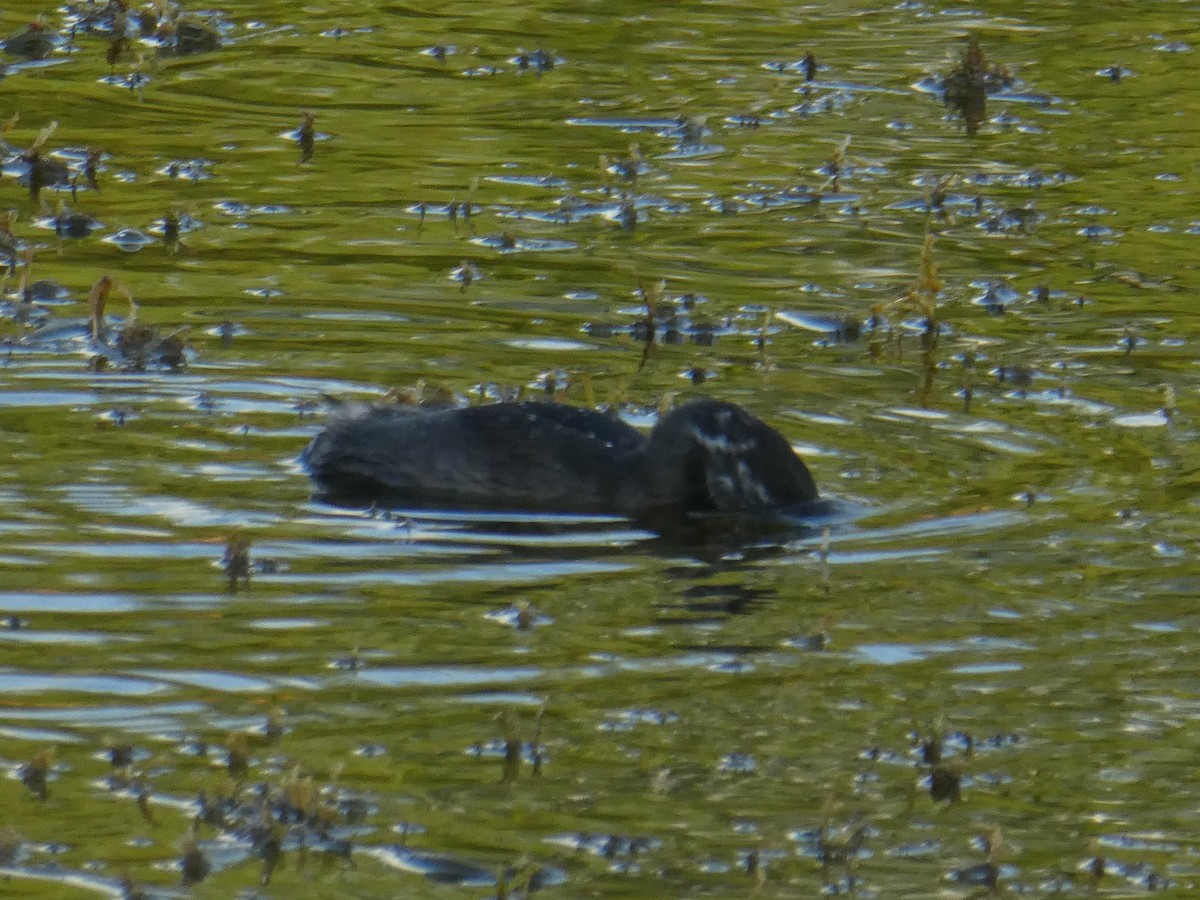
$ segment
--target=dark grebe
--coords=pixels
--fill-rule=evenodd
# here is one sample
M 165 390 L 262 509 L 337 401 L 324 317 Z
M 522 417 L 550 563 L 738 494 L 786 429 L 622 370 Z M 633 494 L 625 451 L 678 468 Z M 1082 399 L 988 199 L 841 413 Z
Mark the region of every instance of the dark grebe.
M 737 405 L 706 399 L 687 402 L 663 416 L 648 436 L 608 414 L 552 403 L 528 402 L 454 408 L 349 405 L 340 410 L 304 451 L 301 460 L 327 499 L 353 501 L 389 500 L 431 506 L 616 514 L 634 518 L 684 512 L 763 512 L 815 502 L 819 494 L 808 470 L 782 435 Z

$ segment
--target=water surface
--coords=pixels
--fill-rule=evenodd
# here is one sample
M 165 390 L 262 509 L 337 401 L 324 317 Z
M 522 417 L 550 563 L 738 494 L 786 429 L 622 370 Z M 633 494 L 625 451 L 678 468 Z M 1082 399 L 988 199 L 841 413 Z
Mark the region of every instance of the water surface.
M 0 642 L 1 873 L 1 896 L 174 896 L 186 873 L 196 896 L 602 896 L 968 896 L 992 882 L 1033 895 L 1188 895 L 1197 884 L 1195 475 L 1197 241 L 1193 5 L 1177 3 L 572 3 L 304 6 L 246 0 L 198 14 L 217 46 L 178 56 L 136 40 L 110 63 L 103 15 L 37 60 L 7 56 L 5 194 L 17 247 L 35 250 L 29 278 L 62 286 L 22 305 L 15 269 L 2 308 Z M 673 539 L 619 520 L 343 510 L 316 502 L 296 456 L 320 425 L 322 395 L 368 400 L 421 381 L 475 403 L 520 392 L 612 406 L 643 426 L 671 396 L 700 393 L 744 404 L 785 433 L 847 513 L 825 529 Z M 136 319 L 169 334 L 186 327 L 186 366 L 140 370 L 88 336 L 86 297 L 106 273 L 137 301 Z M 969 31 L 1016 78 L 971 134 L 936 93 Z M 903 298 L 917 281 L 927 235 L 938 274 L 936 348 L 926 317 Z M 42 150 L 71 176 L 31 199 L 22 159 L 53 120 Z M 249 584 L 228 585 L 219 561 L 236 532 L 252 540 Z M 50 34 L 71 33 L 65 11 L 19 4 L 2 15 L 6 35 L 43 13 Z M 54 224 L 73 212 L 95 220 L 86 237 Z M 131 309 L 115 289 L 106 312 L 114 329 Z M 100 150 L 94 190 L 82 174 L 89 147 Z

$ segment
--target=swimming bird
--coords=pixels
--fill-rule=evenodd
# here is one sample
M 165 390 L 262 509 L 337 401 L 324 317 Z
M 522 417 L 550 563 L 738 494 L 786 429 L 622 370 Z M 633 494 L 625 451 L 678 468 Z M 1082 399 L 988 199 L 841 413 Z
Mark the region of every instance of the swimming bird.
M 809 470 L 782 435 L 740 406 L 708 398 L 687 402 L 662 416 L 648 436 L 610 414 L 549 402 L 511 402 L 480 406 L 435 408 L 356 404 L 343 405 L 303 452 L 301 460 L 325 498 L 337 501 L 398 502 L 455 508 L 609 514 L 635 518 L 697 512 L 756 513 L 800 507 L 818 500 L 818 492 Z

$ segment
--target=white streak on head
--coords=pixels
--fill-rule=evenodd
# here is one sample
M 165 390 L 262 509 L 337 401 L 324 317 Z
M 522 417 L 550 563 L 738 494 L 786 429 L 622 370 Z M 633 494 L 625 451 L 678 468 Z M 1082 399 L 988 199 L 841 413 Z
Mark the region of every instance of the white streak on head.
M 752 451 L 756 448 L 756 441 L 752 438 L 740 442 L 731 440 L 726 432 L 708 433 L 701 430 L 699 426 L 693 425 L 690 430 L 693 436 L 699 444 L 707 450 L 732 455 L 742 454 Z
M 765 485 L 756 478 L 747 462 L 740 459 L 737 464 L 737 470 L 743 494 L 754 496 L 760 505 L 769 505 L 771 501 L 771 496 Z

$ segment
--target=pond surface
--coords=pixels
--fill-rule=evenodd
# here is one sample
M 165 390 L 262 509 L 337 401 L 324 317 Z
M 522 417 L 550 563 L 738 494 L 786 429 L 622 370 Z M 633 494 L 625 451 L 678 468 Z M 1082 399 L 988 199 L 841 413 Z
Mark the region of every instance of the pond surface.
M 1195 4 L 762 2 L 446 4 L 246 3 L 189 13 L 162 32 L 95 3 L 6 6 L 5 157 L 0 193 L 17 215 L 0 248 L 16 262 L 2 307 L 0 635 L 0 896 L 623 897 L 971 896 L 986 890 L 1071 896 L 1191 895 L 1200 879 L 1197 508 L 1198 251 Z M 625 520 L 344 509 L 318 503 L 296 457 L 321 426 L 323 396 L 368 400 L 419 384 L 473 403 L 521 393 L 610 408 L 640 427 L 677 399 L 697 393 L 743 404 L 788 436 L 845 515 L 780 535 L 657 536 Z M 940 96 L 970 33 L 977 34 L 998 87 L 969 126 Z M 250 577 L 228 582 L 221 556 L 249 540 Z M 88 326 L 88 295 L 108 294 L 101 328 Z

